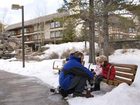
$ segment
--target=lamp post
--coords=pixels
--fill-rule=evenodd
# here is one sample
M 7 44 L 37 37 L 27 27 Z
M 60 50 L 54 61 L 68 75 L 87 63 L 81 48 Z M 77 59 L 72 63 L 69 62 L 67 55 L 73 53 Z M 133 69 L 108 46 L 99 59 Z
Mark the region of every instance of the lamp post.
M 22 15 L 22 57 L 23 69 L 25 66 L 25 52 L 24 48 L 25 50 L 24 43 L 24 6 L 21 6 L 17 4 L 12 4 L 12 9 L 15 10 L 21 9 Z

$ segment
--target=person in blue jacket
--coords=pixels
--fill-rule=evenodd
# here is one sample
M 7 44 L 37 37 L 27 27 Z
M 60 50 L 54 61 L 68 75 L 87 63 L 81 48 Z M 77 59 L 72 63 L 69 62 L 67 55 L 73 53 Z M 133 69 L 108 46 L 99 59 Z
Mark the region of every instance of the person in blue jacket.
M 70 54 L 69 58 L 68 58 L 66 63 L 64 65 L 61 71 L 60 70 L 59 79 L 59 83 L 60 87 L 59 91 L 63 97 L 65 97 L 69 94 L 72 94 L 73 92 L 73 96 L 83 96 L 82 92 L 84 91 L 86 85 L 86 81 L 92 79 L 93 79 L 94 76 L 92 72 L 88 69 L 82 65 L 82 64 L 84 57 L 83 53 L 82 53 L 78 51 L 75 52 Z

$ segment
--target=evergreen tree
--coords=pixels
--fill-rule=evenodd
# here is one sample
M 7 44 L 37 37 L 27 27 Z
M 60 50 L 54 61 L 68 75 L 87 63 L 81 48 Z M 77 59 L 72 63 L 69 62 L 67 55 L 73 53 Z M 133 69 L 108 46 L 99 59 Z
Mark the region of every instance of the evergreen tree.
M 76 36 L 75 32 L 76 34 L 75 29 L 75 19 L 70 18 L 66 20 L 65 23 L 63 33 L 63 42 L 71 42 L 75 41 L 76 37 Z
M 112 14 L 116 14 L 114 12 L 118 10 L 120 11 L 121 10 L 125 9 L 124 6 L 124 4 L 129 3 L 125 0 L 100 0 L 100 2 L 98 3 L 100 7 L 101 7 L 99 11 L 100 13 L 99 15 L 102 19 L 102 24 L 101 24 L 103 28 L 102 29 L 103 35 L 102 35 L 104 40 L 103 41 L 103 54 L 107 56 L 108 58 L 109 54 L 109 34 L 108 30 L 109 32 L 108 26 L 109 28 L 109 20 L 108 20 L 110 15 Z M 130 2 L 129 4 L 131 4 Z
M 135 15 L 136 18 L 137 16 L 136 30 L 137 28 L 137 35 L 139 38 L 140 34 L 140 4 L 132 4 L 128 3 L 130 4 L 124 4 L 123 7 L 124 8 L 128 11 L 132 13 L 134 15 Z
M 69 4 L 69 9 L 74 11 L 77 13 L 78 13 L 79 18 L 83 19 L 86 22 L 90 24 L 88 24 L 89 29 L 93 28 L 94 25 L 92 23 L 92 25 L 91 24 L 94 20 L 96 23 L 95 27 L 98 26 L 100 31 L 100 33 L 102 33 L 103 43 L 103 54 L 107 56 L 108 58 L 109 54 L 109 31 L 109 25 L 111 25 L 113 24 L 110 24 L 109 17 L 111 14 L 115 14 L 116 11 L 126 10 L 125 9 L 130 11 L 136 14 L 138 15 L 136 16 L 140 16 L 139 13 L 139 5 L 138 7 L 134 6 L 132 6 L 132 2 L 129 2 L 125 0 L 71 0 L 71 2 L 67 4 Z M 121 28 L 125 31 L 128 30 L 129 27 L 134 27 L 134 25 L 133 21 L 126 18 L 124 18 L 120 16 L 118 16 L 119 20 L 119 22 L 117 23 L 115 23 L 115 25 Z M 90 37 L 93 32 L 90 29 L 89 37 L 89 41 L 91 42 L 90 40 L 93 39 L 92 41 L 95 39 Z M 90 7 L 90 3 L 94 3 L 93 7 Z M 92 55 L 90 55 L 90 58 L 94 56 Z M 128 7 L 129 4 L 131 7 L 132 8 Z M 122 14 L 118 14 L 116 15 L 121 15 Z M 93 49 L 91 52 L 93 53 Z M 78 11 L 80 11 L 80 12 L 76 12 Z M 93 13 L 93 14 L 90 13 L 94 12 Z M 93 46 L 93 41 L 92 44 Z M 91 46 L 90 49 L 92 48 Z M 91 63 L 91 60 L 90 61 Z

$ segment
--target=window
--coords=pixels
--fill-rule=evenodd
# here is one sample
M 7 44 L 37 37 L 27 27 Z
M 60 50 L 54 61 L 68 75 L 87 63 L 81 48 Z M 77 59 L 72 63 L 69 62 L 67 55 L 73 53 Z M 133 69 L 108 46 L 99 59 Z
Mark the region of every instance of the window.
M 37 26 L 38 25 L 34 26 L 34 31 L 36 32 L 38 30 Z
M 26 31 L 24 32 L 29 33 L 33 32 L 33 28 L 32 27 L 28 27 L 24 29 L 26 29 Z
M 50 22 L 50 28 L 55 28 L 55 25 L 53 21 L 51 24 Z
M 55 37 L 55 32 L 50 32 L 50 37 L 53 38 Z
M 59 38 L 63 36 L 61 35 L 63 35 L 61 30 L 57 31 L 51 31 L 50 34 L 50 38 Z
M 40 24 L 40 28 L 42 32 L 44 29 L 44 24 L 42 24 L 44 23 Z
M 61 27 L 60 22 L 55 22 L 55 27 L 60 27 L 60 25 Z
M 119 37 L 119 39 L 123 39 L 123 35 L 120 34 Z
M 50 24 L 50 28 L 57 28 L 62 26 L 60 22 L 51 22 Z
M 135 32 L 135 29 L 134 28 L 130 28 L 128 29 L 129 33 L 131 33 Z

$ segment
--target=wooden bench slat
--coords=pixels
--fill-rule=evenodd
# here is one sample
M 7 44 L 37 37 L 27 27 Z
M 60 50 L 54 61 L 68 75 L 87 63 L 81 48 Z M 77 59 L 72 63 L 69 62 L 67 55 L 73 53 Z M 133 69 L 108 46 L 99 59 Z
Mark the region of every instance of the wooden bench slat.
M 53 70 L 61 70 L 63 65 L 63 62 L 60 63 L 61 62 L 57 61 L 62 65 L 60 65 L 56 64 L 56 61 L 54 61 L 53 64 Z
M 107 79 L 103 79 L 103 82 L 107 83 L 108 85 L 112 85 L 116 86 L 120 84 L 121 83 L 123 82 L 112 80 L 108 80 L 107 82 Z
M 136 70 L 137 69 L 137 65 L 131 64 L 122 64 L 110 63 L 113 64 L 115 66 L 121 67 L 130 68 Z
M 134 79 L 134 75 L 127 74 L 116 72 L 116 76 L 125 77 L 125 78 Z
M 117 86 L 121 83 L 125 83 L 127 82 L 116 80 L 114 80 L 114 84 L 112 85 Z M 126 83 L 129 85 L 132 83 L 130 82 Z
M 53 67 L 54 70 L 61 70 L 61 68 Z
M 119 85 L 119 84 L 124 82 L 128 84 L 129 85 L 131 85 L 134 80 L 138 65 L 137 67 L 137 65 L 129 64 L 120 64 L 112 63 L 111 62 L 112 66 L 113 64 L 116 70 L 115 80 L 108 80 L 107 82 L 107 79 L 105 79 L 102 81 L 107 83 L 107 84 L 116 86 Z
M 107 82 L 107 79 L 103 79 L 103 83 L 104 82 L 110 85 L 114 85 L 114 81 L 112 80 L 108 80 Z
M 117 67 L 115 67 L 116 71 L 128 73 L 133 73 L 131 74 L 135 73 L 135 70 L 123 68 Z
M 108 80 L 107 82 L 107 79 L 103 79 L 103 82 L 107 83 L 107 84 L 116 86 L 120 84 L 121 83 L 127 83 L 129 85 L 133 84 L 132 83 L 132 81 L 127 80 L 119 78 L 114 79 L 116 80 Z
M 130 85 L 131 85 L 133 81 L 132 80 L 122 79 L 124 78 L 115 77 L 115 80 L 113 80 L 119 83 L 123 83 L 124 82 Z

